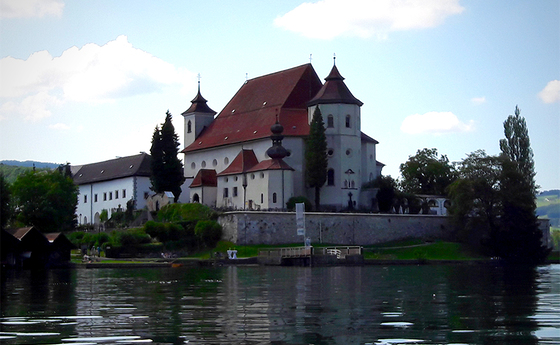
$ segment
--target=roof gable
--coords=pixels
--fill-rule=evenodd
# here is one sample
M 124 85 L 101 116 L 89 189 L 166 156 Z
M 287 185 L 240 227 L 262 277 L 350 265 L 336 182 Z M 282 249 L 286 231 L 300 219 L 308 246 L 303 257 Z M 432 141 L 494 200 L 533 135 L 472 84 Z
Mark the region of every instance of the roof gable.
M 237 174 L 247 172 L 253 167 L 259 163 L 253 150 L 243 149 L 235 158 L 227 168 L 218 174 L 218 176 Z
M 294 170 L 291 166 L 286 163 L 281 159 L 268 159 L 270 160 L 265 160 L 252 167 L 252 168 L 248 170 L 248 172 L 252 172 L 268 170 Z
M 200 169 L 190 185 L 190 188 L 197 187 L 205 186 L 210 187 L 216 187 L 217 185 L 217 175 L 215 170 L 213 169 Z
M 99 182 L 134 176 L 145 176 L 149 177 L 151 170 L 150 166 L 151 162 L 151 156 L 145 153 L 142 153 L 137 155 L 119 158 L 101 162 L 83 165 L 73 177 L 74 181 L 77 185 L 81 185 L 90 183 Z
M 321 89 L 322 83 L 310 63 L 300 66 L 248 80 L 243 85 L 210 125 L 201 133 L 194 142 L 183 150 L 184 153 L 202 149 L 270 137 L 270 128 L 276 121 L 276 116 L 285 129 L 283 136 L 306 136 L 309 132 L 309 126 L 307 118 L 307 102 Z

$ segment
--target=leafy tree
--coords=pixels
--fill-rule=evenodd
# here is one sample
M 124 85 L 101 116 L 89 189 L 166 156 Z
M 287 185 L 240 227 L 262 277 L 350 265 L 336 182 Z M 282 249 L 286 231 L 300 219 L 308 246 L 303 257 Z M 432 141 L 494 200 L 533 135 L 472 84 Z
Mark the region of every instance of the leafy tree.
M 404 191 L 410 193 L 418 194 L 441 195 L 446 195 L 446 189 L 456 178 L 456 172 L 446 155 L 439 156 L 436 148 L 429 149 L 425 148 L 417 151 L 416 155 L 412 156 L 404 163 L 400 165 L 402 180 L 401 184 Z
M 7 224 L 12 215 L 11 202 L 11 195 L 10 186 L 4 177 L 4 175 L 0 172 L 0 229 L 3 229 Z
M 397 185 L 397 181 L 390 176 L 379 176 L 374 182 L 373 186 L 379 189 L 376 196 L 378 202 L 379 212 L 386 213 L 390 212 L 397 196 L 398 190 Z
M 182 163 L 178 157 L 180 143 L 172 122 L 172 114 L 167 110 L 165 120 L 160 129 L 156 126 L 152 139 L 152 146 L 150 151 L 152 156 L 151 171 L 151 176 L 152 188 L 157 194 L 166 191 L 172 191 L 176 203 L 181 193 L 181 186 L 184 182 L 183 169 Z
M 550 251 L 542 242 L 542 232 L 539 228 L 536 213 L 536 205 L 531 182 L 526 180 L 526 176 L 519 170 L 519 164 L 506 158 L 503 162 L 501 181 L 502 216 L 500 219 L 501 226 L 500 231 L 496 239 L 496 249 L 498 256 L 509 262 L 520 263 L 538 264 L 544 262 Z
M 316 210 L 320 210 L 320 192 L 321 188 L 325 183 L 327 179 L 328 156 L 327 155 L 327 144 L 323 119 L 319 107 L 316 106 L 310 126 L 310 132 L 307 138 L 306 143 L 305 159 L 306 165 L 306 180 L 309 187 L 314 188 L 315 192 L 315 204 Z
M 459 230 L 459 237 L 464 241 L 476 247 L 484 243 L 489 255 L 493 255 L 492 248 L 498 235 L 499 225 L 498 220 L 501 214 L 500 180 L 501 176 L 501 160 L 495 156 L 488 156 L 484 150 L 478 150 L 468 155 L 458 166 L 458 172 L 459 178 L 449 186 L 449 196 L 451 200 L 449 211 L 456 226 Z
M 63 174 L 64 168 L 52 171 L 28 171 L 18 177 L 12 186 L 12 191 L 15 205 L 18 211 L 17 220 L 24 224 L 36 226 L 40 230 L 44 232 L 70 231 L 76 226 L 76 219 L 75 212 L 77 204 L 78 188 L 73 182 L 72 178 Z
M 521 175 L 522 178 L 525 179 L 531 188 L 531 190 L 536 198 L 537 188 L 538 188 L 534 180 L 536 174 L 534 170 L 533 152 L 530 146 L 530 141 L 525 119 L 521 116 L 518 106 L 515 107 L 515 115 L 509 115 L 504 124 L 504 133 L 506 138 L 500 140 L 500 148 L 503 154 L 513 162 L 517 162 L 517 169 Z
M 510 115 L 504 123 L 504 129 L 505 139 L 500 140 L 500 146 L 503 162 L 501 188 L 503 212 L 501 220 L 502 224 L 498 248 L 500 256 L 508 261 L 530 263 L 542 263 L 550 251 L 541 243 L 542 233 L 538 227 L 536 212 L 536 197 L 537 187 L 534 179 L 535 175 L 532 149 L 525 120 L 520 114 L 519 109 L 516 105 L 515 115 Z

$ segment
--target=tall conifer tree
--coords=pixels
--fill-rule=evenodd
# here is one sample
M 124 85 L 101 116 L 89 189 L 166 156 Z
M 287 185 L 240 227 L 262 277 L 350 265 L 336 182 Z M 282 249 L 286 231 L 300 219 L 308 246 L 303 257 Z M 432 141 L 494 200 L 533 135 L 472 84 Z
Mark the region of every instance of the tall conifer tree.
M 542 242 L 542 233 L 538 226 L 536 211 L 536 197 L 537 187 L 535 181 L 534 160 L 525 119 L 521 117 L 519 109 L 516 105 L 515 115 L 510 115 L 504 123 L 505 139 L 500 140 L 500 146 L 503 161 L 500 191 L 503 208 L 501 218 L 502 227 L 498 243 L 499 255 L 510 262 L 534 263 L 542 263 L 547 257 L 549 250 Z
M 152 172 L 151 176 L 152 188 L 157 194 L 165 191 L 171 191 L 174 195 L 175 203 L 181 194 L 181 186 L 184 182 L 183 169 L 182 163 L 178 157 L 179 141 L 172 122 L 172 114 L 167 110 L 165 121 L 159 130 L 156 126 L 152 140 L 151 154 L 152 156 L 152 165 L 151 163 Z
M 318 105 L 315 109 L 310 126 L 310 132 L 306 142 L 306 150 L 305 154 L 306 166 L 306 180 L 309 187 L 314 188 L 315 192 L 315 206 L 316 210 L 320 210 L 320 192 L 321 188 L 325 183 L 327 179 L 328 156 L 327 155 L 327 144 L 323 119 Z

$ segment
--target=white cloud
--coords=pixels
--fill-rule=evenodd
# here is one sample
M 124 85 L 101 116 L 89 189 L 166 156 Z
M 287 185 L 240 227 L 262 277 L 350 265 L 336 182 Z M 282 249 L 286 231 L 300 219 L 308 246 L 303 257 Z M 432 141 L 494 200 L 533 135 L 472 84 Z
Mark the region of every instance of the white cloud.
M 548 82 L 544 89 L 540 91 L 538 95 L 544 103 L 552 103 L 560 101 L 560 80 L 553 80 L 549 82 Z
M 471 102 L 475 105 L 479 105 L 485 103 L 486 103 L 486 99 L 483 95 L 483 97 L 475 97 L 471 99 Z
M 0 116 L 5 117 L 21 115 L 25 120 L 36 121 L 48 117 L 52 114 L 50 109 L 52 106 L 56 106 L 62 104 L 62 101 L 56 97 L 50 95 L 45 91 L 40 91 L 40 92 L 26 97 L 20 101 L 9 101 L 0 105 Z
M 474 123 L 472 120 L 467 124 L 460 121 L 454 113 L 450 112 L 429 112 L 421 115 L 416 114 L 406 117 L 401 125 L 401 131 L 410 134 L 419 134 L 424 133 L 435 134 L 439 134 L 461 132 L 466 132 L 474 129 Z
M 464 9 L 457 0 L 380 0 L 376 1 L 364 0 L 323 0 L 313 3 L 305 2 L 291 11 L 275 19 L 274 24 L 279 27 L 298 33 L 310 38 L 331 39 L 340 36 L 354 36 L 367 38 L 375 35 L 379 38 L 385 38 L 388 32 L 434 27 L 441 24 L 447 16 L 461 13 Z
M 0 97 L 12 98 L 0 106 L 0 110 L 4 115 L 9 111 L 21 113 L 28 119 L 39 119 L 50 115 L 49 106 L 69 101 L 94 103 L 111 102 L 120 98 L 156 92 L 167 86 L 173 86 L 187 89 L 193 84 L 194 74 L 162 60 L 144 51 L 133 47 L 128 41 L 126 36 L 120 36 L 116 39 L 102 46 L 93 43 L 87 44 L 81 48 L 73 47 L 65 51 L 58 57 L 53 57 L 46 51 L 35 52 L 26 60 L 7 57 L 0 60 L 0 71 L 4 79 L 0 85 Z M 20 100 L 15 98 L 25 98 Z
M 26 18 L 52 16 L 61 17 L 64 7 L 64 3 L 59 0 L 0 0 L 0 18 Z
M 57 123 L 47 126 L 51 129 L 58 130 L 70 130 L 70 127 L 68 125 L 61 123 Z

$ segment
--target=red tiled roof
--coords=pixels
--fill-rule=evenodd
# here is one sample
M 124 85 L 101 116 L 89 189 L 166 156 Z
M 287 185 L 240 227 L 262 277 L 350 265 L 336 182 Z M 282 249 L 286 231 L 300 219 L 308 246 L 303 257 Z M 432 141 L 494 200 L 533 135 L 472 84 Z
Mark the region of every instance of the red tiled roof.
M 216 187 L 217 185 L 217 175 L 215 170 L 213 169 L 200 169 L 190 185 L 191 189 L 193 187 L 199 187 L 203 186 Z
M 253 151 L 254 150 L 243 149 L 235 158 L 227 168 L 218 174 L 218 176 L 237 174 L 246 172 L 259 163 Z
M 293 168 L 286 163 L 281 159 L 268 159 L 270 160 L 265 160 L 252 167 L 248 172 L 253 172 L 267 170 L 294 170 Z
M 278 115 L 279 121 L 284 127 L 283 136 L 306 136 L 309 132 L 309 126 L 307 118 L 307 102 L 321 89 L 322 83 L 310 63 L 296 67 L 248 80 L 238 91 L 230 101 L 209 126 L 199 136 L 194 142 L 181 152 L 185 153 L 207 148 L 270 137 L 270 128 L 276 121 L 276 115 Z

